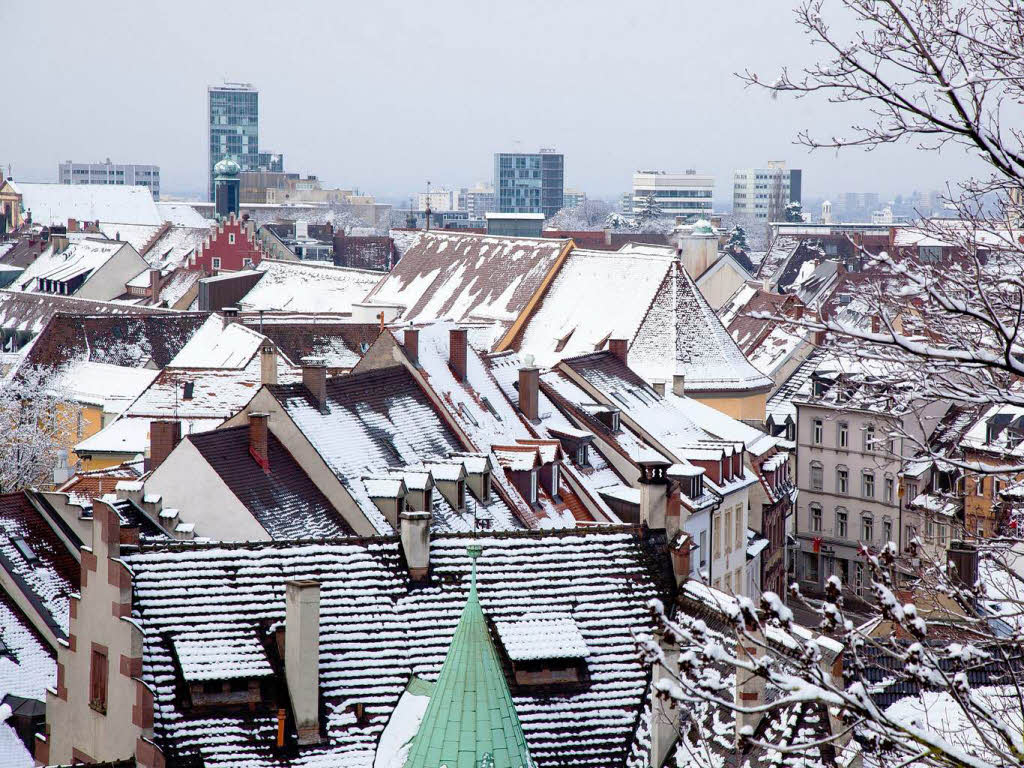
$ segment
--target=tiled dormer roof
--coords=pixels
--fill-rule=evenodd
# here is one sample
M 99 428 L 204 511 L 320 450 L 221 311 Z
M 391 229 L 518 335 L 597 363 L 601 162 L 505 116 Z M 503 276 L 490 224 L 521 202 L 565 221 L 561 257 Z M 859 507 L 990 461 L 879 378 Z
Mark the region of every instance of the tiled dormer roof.
M 372 765 L 377 743 L 412 675 L 436 680 L 467 597 L 469 582 L 468 535 L 435 537 L 430 544 L 431 579 L 422 587 L 410 583 L 394 538 L 354 539 L 331 542 L 275 542 L 231 546 L 173 545 L 148 547 L 124 557 L 134 576 L 133 617 L 144 630 L 142 679 L 155 690 L 154 738 L 171 764 L 231 768 L 299 766 L 315 763 L 340 768 Z M 571 615 L 588 649 L 589 684 L 546 692 L 511 689 L 532 759 L 540 766 L 571 765 L 587 768 L 626 766 L 632 753 L 644 754 L 642 719 L 650 686 L 649 672 L 638 658 L 633 633 L 654 629 L 647 603 L 653 596 L 672 601 L 659 587 L 664 581 L 658 546 L 624 529 L 594 531 L 524 532 L 480 536 L 479 597 L 482 609 L 492 621 L 514 621 L 538 612 Z M 285 581 L 298 578 L 320 581 L 320 689 L 326 711 L 324 741 L 289 753 L 275 750 L 276 713 L 247 706 L 208 712 L 182 708 L 171 644 L 180 631 L 239 637 L 246 632 L 265 633 L 285 618 Z M 355 704 L 365 705 L 361 721 L 351 713 Z

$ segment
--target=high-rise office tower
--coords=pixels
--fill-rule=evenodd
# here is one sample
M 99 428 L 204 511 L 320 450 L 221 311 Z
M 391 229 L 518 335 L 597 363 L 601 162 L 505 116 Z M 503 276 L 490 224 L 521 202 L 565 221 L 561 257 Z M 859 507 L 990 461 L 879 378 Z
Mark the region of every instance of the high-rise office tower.
M 564 156 L 552 149 L 542 149 L 536 153 L 494 153 L 494 180 L 495 206 L 500 213 L 541 213 L 550 218 L 563 207 L 564 185 Z
M 259 167 L 258 110 L 258 92 L 254 86 L 244 83 L 225 83 L 221 86 L 208 86 L 208 144 L 209 192 L 210 200 L 214 200 L 214 166 L 226 156 L 236 161 L 243 171 L 255 170 Z
M 784 161 L 768 161 L 767 167 L 742 169 L 733 172 L 733 214 L 739 216 L 748 216 L 758 220 L 777 221 L 783 220 L 786 206 L 792 202 L 802 202 L 802 171 L 798 169 L 787 169 Z

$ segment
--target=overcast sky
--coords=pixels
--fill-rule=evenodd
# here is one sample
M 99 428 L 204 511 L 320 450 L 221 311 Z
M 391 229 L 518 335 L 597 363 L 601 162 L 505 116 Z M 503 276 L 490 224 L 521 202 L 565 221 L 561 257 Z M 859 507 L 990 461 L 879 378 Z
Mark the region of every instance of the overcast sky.
M 490 180 L 494 151 L 555 147 L 565 154 L 566 184 L 606 198 L 628 189 L 635 168 L 695 169 L 716 175 L 718 199 L 731 194 L 731 170 L 778 158 L 804 170 L 804 197 L 831 195 L 839 191 L 879 191 L 884 195 L 936 188 L 977 168 L 958 154 L 942 158 L 906 147 L 873 153 L 811 154 L 791 143 L 798 130 L 809 126 L 827 134 L 845 131 L 857 113 L 810 100 L 774 99 L 746 88 L 732 73 L 747 66 L 766 74 L 808 61 L 814 52 L 793 21 L 790 0 L 657 1 L 469 0 L 462 2 L 395 0 L 296 2 L 197 2 L 0 0 L 0 46 L 18 77 L 9 87 L 0 128 L 0 164 L 13 166 L 15 178 L 55 182 L 60 159 L 160 164 L 164 193 L 202 192 L 206 179 L 206 86 L 228 80 L 252 82 L 260 91 L 260 149 L 284 153 L 286 170 L 319 175 L 325 182 L 381 195 L 405 195 L 431 184 L 459 187 Z

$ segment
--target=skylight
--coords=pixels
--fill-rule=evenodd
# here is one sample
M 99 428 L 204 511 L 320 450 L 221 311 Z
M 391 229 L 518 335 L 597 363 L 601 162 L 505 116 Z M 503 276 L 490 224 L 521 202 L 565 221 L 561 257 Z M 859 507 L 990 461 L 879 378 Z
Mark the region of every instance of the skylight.
M 38 557 L 29 544 L 21 537 L 16 537 L 11 540 L 15 547 L 26 561 L 29 563 L 34 563 L 38 562 Z

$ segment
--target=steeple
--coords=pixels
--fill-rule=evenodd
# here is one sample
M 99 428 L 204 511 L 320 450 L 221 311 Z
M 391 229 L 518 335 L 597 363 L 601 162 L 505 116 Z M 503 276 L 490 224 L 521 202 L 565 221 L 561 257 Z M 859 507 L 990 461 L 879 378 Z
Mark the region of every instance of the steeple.
M 467 550 L 472 563 L 471 585 L 469 595 L 419 729 L 413 740 L 405 768 L 479 768 L 485 766 L 496 768 L 533 768 L 524 736 L 495 648 L 492 643 L 478 598 L 476 561 L 481 551 L 480 546 L 473 544 Z

